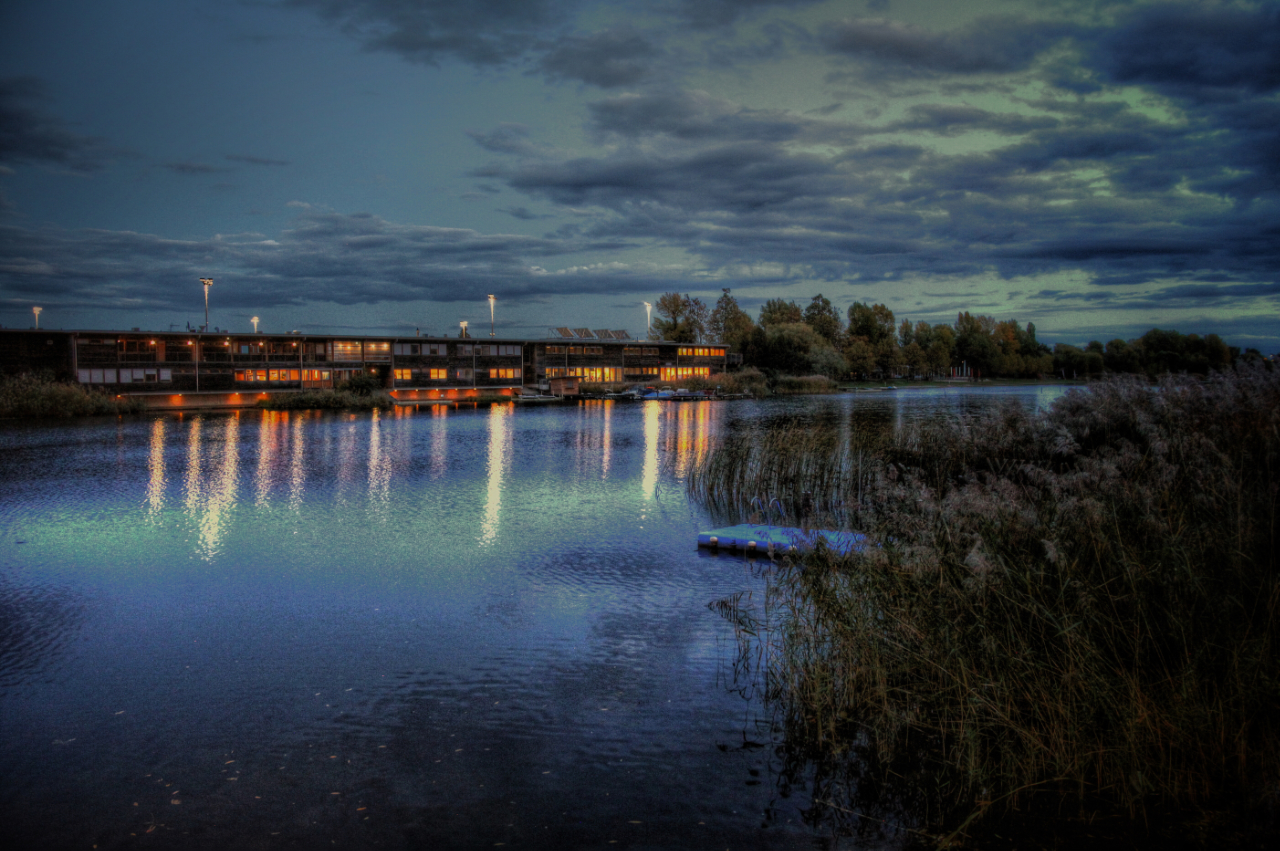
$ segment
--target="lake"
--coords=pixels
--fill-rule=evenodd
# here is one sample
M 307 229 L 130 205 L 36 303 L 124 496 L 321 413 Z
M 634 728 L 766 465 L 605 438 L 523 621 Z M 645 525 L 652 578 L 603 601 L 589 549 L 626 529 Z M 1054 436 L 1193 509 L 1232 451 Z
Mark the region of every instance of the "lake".
M 167 848 L 809 848 L 845 846 L 806 822 L 811 803 L 803 786 L 776 783 L 770 710 L 733 680 L 733 629 L 707 604 L 763 585 L 761 565 L 696 552 L 696 534 L 712 522 L 685 494 L 684 477 L 719 433 L 808 418 L 881 428 L 925 416 L 974 412 L 1008 399 L 1043 406 L 1064 391 L 1057 387 L 939 389 L 720 403 L 588 403 L 553 408 L 439 407 L 365 413 L 243 411 L 0 426 L 0 833 L 28 847 Z

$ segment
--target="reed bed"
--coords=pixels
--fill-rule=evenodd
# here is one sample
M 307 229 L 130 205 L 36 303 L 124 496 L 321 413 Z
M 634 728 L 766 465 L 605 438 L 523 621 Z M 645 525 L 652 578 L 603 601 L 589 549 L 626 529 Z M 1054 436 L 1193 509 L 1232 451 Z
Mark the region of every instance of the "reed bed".
M 48 418 L 135 413 L 143 409 L 141 402 L 135 399 L 119 400 L 105 392 L 89 389 L 77 384 L 55 381 L 51 377 L 28 373 L 0 377 L 0 418 Z
M 394 401 L 390 395 L 381 391 L 363 393 L 340 389 L 314 389 L 295 393 L 275 394 L 258 402 L 257 407 L 269 410 L 300 410 L 304 409 L 357 410 L 388 409 L 394 406 Z
M 1277 510 L 1280 491 L 1280 371 L 1257 366 L 1200 378 L 1168 378 L 1157 385 L 1120 378 L 1067 394 L 1045 413 L 1010 406 L 983 418 L 930 422 L 872 442 L 811 430 L 739 436 L 709 452 L 689 482 L 695 495 L 720 506 L 766 492 L 798 507 L 805 493 L 837 510 L 826 515 L 868 534 L 874 545 L 850 554 L 821 550 L 778 569 L 768 603 L 770 628 L 740 632 L 743 641 L 762 648 L 768 695 L 783 716 L 789 742 L 827 758 L 862 750 L 863 765 L 898 766 L 875 783 L 928 779 L 945 805 L 926 820 L 961 832 L 989 809 L 1006 811 L 1050 790 L 1055 802 L 1140 816 L 1150 808 L 1242 808 L 1256 813 L 1280 805 L 1280 583 L 1277 576 Z M 736 622 L 763 620 L 734 604 Z

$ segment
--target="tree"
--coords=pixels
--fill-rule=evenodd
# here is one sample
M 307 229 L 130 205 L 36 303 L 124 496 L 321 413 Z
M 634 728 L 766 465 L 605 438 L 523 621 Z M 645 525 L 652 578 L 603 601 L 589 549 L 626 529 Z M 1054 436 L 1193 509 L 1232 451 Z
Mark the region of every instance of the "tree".
M 819 293 L 811 301 L 804 311 L 804 322 L 816 332 L 830 343 L 835 344 L 843 329 L 839 313 L 829 300 Z
M 894 313 L 883 304 L 878 304 L 869 306 L 856 301 L 848 310 L 849 327 L 848 332 L 851 336 L 863 338 L 874 346 L 884 340 L 894 338 Z
M 676 293 L 667 293 L 658 298 L 655 306 L 659 317 L 654 320 L 653 327 L 659 338 L 676 342 L 692 343 L 700 341 L 706 334 L 708 312 L 704 303 L 699 299 Z
M 780 299 L 769 299 L 761 308 L 759 324 L 766 327 L 774 325 L 802 323 L 804 319 L 804 315 L 800 307 L 793 302 L 785 302 Z
M 730 288 L 724 288 L 722 294 L 711 313 L 707 326 L 708 336 L 713 340 L 728 344 L 732 352 L 743 352 L 755 324 L 748 314 L 740 307 L 736 299 L 730 295 Z
M 870 378 L 877 369 L 875 351 L 869 342 L 863 337 L 847 337 L 844 351 L 844 355 L 850 371 L 856 377 L 862 379 Z

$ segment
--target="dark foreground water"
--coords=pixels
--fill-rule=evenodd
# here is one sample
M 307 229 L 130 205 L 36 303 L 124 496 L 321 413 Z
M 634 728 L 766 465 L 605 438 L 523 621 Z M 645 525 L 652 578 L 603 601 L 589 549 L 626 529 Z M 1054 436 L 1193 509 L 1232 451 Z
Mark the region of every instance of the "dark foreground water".
M 1009 396 L 1045 405 L 1058 389 L 902 392 L 753 403 L 588 403 L 566 408 L 427 409 L 367 415 L 253 412 L 0 426 L 0 836 L 24 848 L 815 848 L 858 844 L 806 825 L 807 793 L 774 782 L 767 707 L 732 682 L 733 630 L 706 604 L 761 584 L 759 570 L 738 559 L 699 556 L 695 536 L 709 521 L 684 495 L 683 476 L 720 430 L 806 417 L 871 427 L 935 413 L 974 410 Z

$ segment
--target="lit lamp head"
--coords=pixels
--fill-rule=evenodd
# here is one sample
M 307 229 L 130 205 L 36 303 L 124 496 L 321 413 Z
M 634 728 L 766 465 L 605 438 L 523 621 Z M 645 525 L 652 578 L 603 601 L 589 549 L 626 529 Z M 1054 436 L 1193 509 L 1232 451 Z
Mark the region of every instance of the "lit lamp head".
M 254 327 L 254 333 L 256 334 L 258 331 L 258 327 L 260 319 L 256 315 L 250 319 Z
M 32 310 L 34 315 L 35 327 L 37 330 L 39 327 L 39 316 L 43 309 L 42 307 L 37 306 L 33 306 Z

